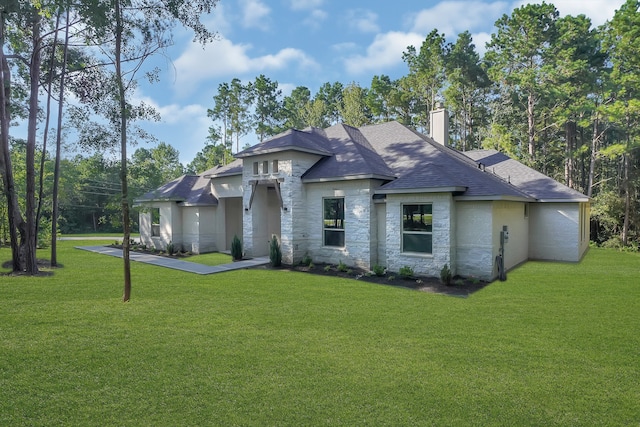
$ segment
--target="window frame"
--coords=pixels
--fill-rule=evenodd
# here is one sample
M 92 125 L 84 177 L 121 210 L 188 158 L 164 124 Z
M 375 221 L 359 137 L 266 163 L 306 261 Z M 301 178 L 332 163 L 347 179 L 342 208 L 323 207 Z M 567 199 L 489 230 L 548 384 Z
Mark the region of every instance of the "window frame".
M 279 173 L 279 163 L 277 159 L 272 161 L 272 173 Z
M 410 203 L 402 203 L 400 207 L 401 216 L 400 233 L 400 245 L 401 253 L 414 255 L 429 256 L 433 255 L 433 202 L 412 202 Z M 423 206 L 429 206 L 430 213 L 422 212 L 423 209 L 419 209 L 418 215 L 423 216 L 430 216 L 430 231 L 410 230 L 406 230 L 405 217 L 405 207 L 409 206 L 414 206 L 418 207 Z M 415 250 L 405 250 L 405 236 L 430 236 L 429 244 L 429 248 L 421 251 Z M 416 213 L 413 213 L 412 216 L 415 217 Z M 421 223 L 424 223 L 421 218 Z
M 262 160 L 262 173 L 263 175 L 267 175 L 269 172 L 269 162 L 268 160 L 264 160 L 263 162 Z
M 259 175 L 259 162 L 255 161 L 254 160 L 252 167 L 253 165 L 253 175 Z
M 161 219 L 160 212 L 160 208 L 155 207 L 151 207 L 150 210 L 151 235 L 151 237 L 160 237 L 160 223 Z M 153 221 L 157 218 L 157 222 Z
M 334 197 L 322 197 L 322 243 L 323 247 L 340 248 L 344 248 L 346 245 L 345 230 L 345 196 Z M 341 215 L 339 214 L 333 218 L 329 218 L 325 217 L 327 210 L 326 202 L 335 201 L 337 202 L 336 212 L 337 214 L 341 207 Z M 341 238 L 338 238 L 340 244 L 331 244 L 327 242 L 327 234 L 337 233 L 341 234 Z M 337 225 L 334 227 L 327 227 L 327 221 L 334 221 Z M 338 227 L 338 220 L 341 227 Z

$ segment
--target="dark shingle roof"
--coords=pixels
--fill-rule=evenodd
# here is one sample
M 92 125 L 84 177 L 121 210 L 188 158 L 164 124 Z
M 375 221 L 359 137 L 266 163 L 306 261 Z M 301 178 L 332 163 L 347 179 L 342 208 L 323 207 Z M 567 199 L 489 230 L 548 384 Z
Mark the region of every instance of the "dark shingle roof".
M 476 150 L 463 153 L 471 159 L 479 163 L 483 164 L 487 171 L 494 173 L 507 180 L 527 194 L 531 197 L 540 200 L 575 200 L 588 201 L 587 196 L 513 159 L 495 150 Z
M 506 197 L 516 199 L 528 199 L 529 196 L 500 178 L 479 170 L 477 164 L 457 151 L 439 144 L 432 139 L 416 132 L 395 121 L 383 124 L 367 126 L 360 129 L 363 134 L 399 178 L 384 185 L 377 191 L 378 193 L 433 189 L 452 189 L 462 195 L 472 197 Z
M 206 171 L 201 174 L 204 178 L 214 178 L 226 176 L 238 175 L 242 174 L 243 163 L 241 159 L 236 159 L 229 164 L 222 166 L 218 166 L 213 168 Z
M 155 190 L 149 192 L 140 197 L 135 200 L 135 204 L 141 204 L 149 202 L 170 201 L 178 202 L 186 206 L 218 205 L 217 199 L 211 194 L 209 184 L 210 181 L 202 176 L 184 175 L 166 184 Z
M 279 134 L 268 140 L 253 146 L 236 154 L 236 158 L 243 158 L 261 154 L 265 154 L 290 150 L 299 151 L 328 156 L 332 154 L 325 146 L 325 139 L 318 133 L 314 130 L 308 131 L 303 131 L 292 129 Z
M 322 135 L 325 139 L 325 145 L 333 155 L 322 159 L 307 171 L 302 177 L 305 182 L 316 181 L 367 177 L 387 180 L 394 179 L 395 175 L 358 129 L 345 125 L 339 124 L 324 130 Z

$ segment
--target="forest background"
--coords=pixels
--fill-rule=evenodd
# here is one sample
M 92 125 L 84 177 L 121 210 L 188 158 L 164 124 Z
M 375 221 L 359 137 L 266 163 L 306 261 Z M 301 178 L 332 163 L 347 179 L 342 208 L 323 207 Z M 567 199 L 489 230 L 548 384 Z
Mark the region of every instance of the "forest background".
M 434 29 L 420 46 L 407 46 L 403 56 L 408 72 L 398 80 L 375 74 L 368 88 L 352 82 L 326 82 L 315 94 L 301 85 L 284 97 L 277 82 L 262 74 L 249 83 L 236 79 L 220 84 L 207 113 L 213 122 L 203 148 L 187 166 L 180 163 L 178 150 L 140 128 L 133 127 L 129 144 L 136 148 L 127 158 L 128 202 L 187 172 L 193 174 L 230 162 L 247 134 L 255 135 L 256 143 L 289 128 L 324 127 L 339 123 L 357 126 L 396 120 L 423 133 L 429 133 L 428 113 L 441 101 L 451 114 L 450 145 L 462 151 L 483 148 L 495 148 L 592 197 L 592 241 L 607 246 L 638 250 L 640 218 L 640 125 L 640 24 L 639 1 L 629 0 L 618 10 L 612 20 L 596 28 L 585 15 L 560 17 L 556 7 L 546 3 L 525 5 L 499 19 L 483 56 L 479 54 L 469 32 L 460 33 L 454 43 L 445 42 L 445 35 Z M 37 203 L 38 245 L 45 246 L 51 241 L 54 199 L 59 209 L 56 229 L 63 233 L 120 232 L 123 227 L 122 204 L 122 160 L 118 137 L 113 133 L 114 109 L 104 108 L 117 90 L 105 51 L 96 43 L 87 43 L 82 13 L 63 1 L 38 11 L 43 31 L 33 34 L 30 14 L 12 15 L 7 5 L 0 9 L 4 76 L 12 75 L 6 104 L 7 118 L 27 118 L 34 109 L 29 89 L 35 85 L 40 99 L 35 117 L 40 129 L 34 148 L 25 140 L 12 138 L 10 121 L 4 123 L 8 144 L 2 155 L 8 154 L 15 187 L 7 189 L 7 159 L 2 174 L 4 194 L 14 191 L 21 211 L 26 211 L 29 192 Z M 74 145 L 78 155 L 59 159 L 59 187 L 54 198 L 55 149 L 51 143 Z M 36 36 L 41 56 L 39 81 L 30 81 L 29 62 L 19 58 L 33 58 L 32 42 Z M 9 242 L 11 205 L 0 203 L 0 243 Z M 128 116 L 134 124 L 136 119 L 157 117 L 157 113 L 146 104 L 128 105 Z M 48 124 L 50 103 L 63 109 L 65 121 L 57 126 Z M 169 41 L 159 39 L 153 48 L 142 52 L 147 56 Z M 39 177 L 34 188 L 28 189 L 29 173 Z M 133 230 L 138 226 L 135 209 L 130 217 Z M 137 81 L 131 76 L 127 83 L 134 87 Z M 154 80 L 153 69 L 144 76 Z

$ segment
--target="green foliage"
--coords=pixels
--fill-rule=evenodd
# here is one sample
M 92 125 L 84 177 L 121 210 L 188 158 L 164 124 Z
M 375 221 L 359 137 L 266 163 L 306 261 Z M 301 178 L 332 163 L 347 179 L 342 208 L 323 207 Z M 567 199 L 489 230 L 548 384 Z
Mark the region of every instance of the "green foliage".
M 337 265 L 337 270 L 341 272 L 346 272 L 348 269 L 347 265 L 345 264 L 340 260 L 338 266 Z
M 399 274 L 401 278 L 405 279 L 409 279 L 413 277 L 414 275 L 414 270 L 409 266 L 404 266 L 399 269 L 398 275 Z
M 331 269 L 331 265 L 327 265 L 324 267 L 324 271 L 326 272 L 329 272 Z
M 378 277 L 382 277 L 384 276 L 386 272 L 386 268 L 385 267 L 378 264 L 377 264 L 375 265 L 374 265 L 372 270 L 374 274 Z
M 312 259 L 310 255 L 306 254 L 301 261 L 301 265 L 305 265 L 310 266 L 308 265 L 312 264 Z
M 167 254 L 172 255 L 173 255 L 177 252 L 176 247 L 172 241 L 171 241 L 167 244 L 166 249 Z
M 448 286 L 451 284 L 452 278 L 452 274 L 448 264 L 445 264 L 442 268 L 440 272 L 440 277 L 441 283 Z
M 280 246 L 277 237 L 273 234 L 270 244 L 270 250 L 269 254 L 271 266 L 273 267 L 277 267 L 281 266 L 282 262 L 282 254 Z
M 241 260 L 243 257 L 242 243 L 241 242 L 237 235 L 234 235 L 231 246 L 231 253 L 233 260 Z

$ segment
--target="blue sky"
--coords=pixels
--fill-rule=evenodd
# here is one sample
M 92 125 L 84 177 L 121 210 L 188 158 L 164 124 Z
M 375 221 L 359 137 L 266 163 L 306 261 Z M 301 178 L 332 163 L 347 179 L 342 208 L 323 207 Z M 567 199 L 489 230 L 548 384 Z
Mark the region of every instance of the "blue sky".
M 448 41 L 454 41 L 459 33 L 469 30 L 479 51 L 483 52 L 497 19 L 528 1 L 487 1 L 475 0 L 445 1 L 411 0 L 389 1 L 281 0 L 221 0 L 215 10 L 205 21 L 209 27 L 219 33 L 219 39 L 204 47 L 194 42 L 188 33 L 176 34 L 174 45 L 167 52 L 167 58 L 157 58 L 152 62 L 162 68 L 161 80 L 153 85 L 141 84 L 135 96 L 155 106 L 162 116 L 162 122 L 144 125 L 160 140 L 170 144 L 180 151 L 181 161 L 186 165 L 204 146 L 208 127 L 213 123 L 206 115 L 207 108 L 211 108 L 219 84 L 237 78 L 247 82 L 262 74 L 277 82 L 286 96 L 297 86 L 307 86 L 313 95 L 324 82 L 356 82 L 368 87 L 374 75 L 386 74 L 397 79 L 408 72 L 401 55 L 408 45 L 419 47 L 427 34 L 435 28 L 446 35 Z M 562 14 L 586 14 L 596 26 L 603 24 L 625 0 L 557 0 L 552 2 Z M 255 136 L 247 134 L 242 143 L 255 144 Z

